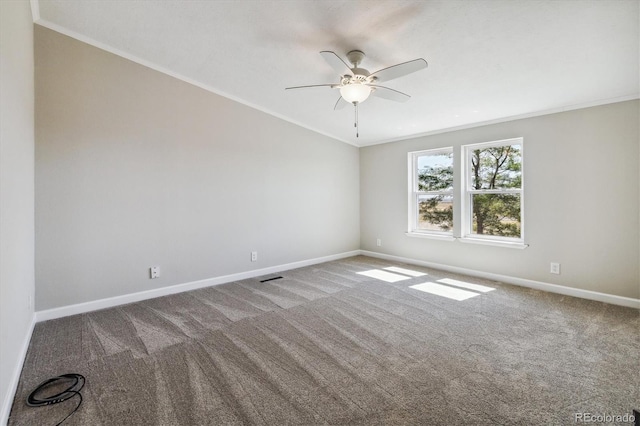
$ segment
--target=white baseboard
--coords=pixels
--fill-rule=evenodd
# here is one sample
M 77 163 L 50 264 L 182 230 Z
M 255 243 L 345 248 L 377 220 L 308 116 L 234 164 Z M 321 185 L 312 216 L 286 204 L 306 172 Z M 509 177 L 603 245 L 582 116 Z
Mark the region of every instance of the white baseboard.
M 596 301 L 633 308 L 640 309 L 640 299 L 619 296 L 587 290 L 569 287 L 537 281 L 515 277 L 463 268 L 391 255 L 363 250 L 360 250 L 361 254 L 367 256 L 421 266 L 487 279 L 539 290 Z
M 423 266 L 507 283 L 539 290 L 618 305 L 640 309 L 640 299 L 636 299 L 553 284 L 515 277 L 413 259 L 364 250 L 353 251 L 254 270 L 196 281 L 140 292 L 77 304 L 35 312 L 35 321 L 39 322 L 93 311 L 154 298 L 226 283 L 293 269 L 359 255 L 364 255 L 382 259 Z
M 254 270 L 201 280 L 164 287 L 156 289 L 82 303 L 55 308 L 36 312 L 35 317 L 38 322 L 84 313 L 154 298 L 183 292 L 226 283 L 274 273 L 340 259 L 360 255 L 360 250 L 353 251 L 295 262 Z
M 7 388 L 8 390 L 4 401 L 2 401 L 2 405 L 0 413 L 0 425 L 7 425 L 12 406 L 26 356 L 33 332 L 36 322 L 36 317 L 34 313 L 32 316 L 30 325 L 22 343 L 14 370 Z

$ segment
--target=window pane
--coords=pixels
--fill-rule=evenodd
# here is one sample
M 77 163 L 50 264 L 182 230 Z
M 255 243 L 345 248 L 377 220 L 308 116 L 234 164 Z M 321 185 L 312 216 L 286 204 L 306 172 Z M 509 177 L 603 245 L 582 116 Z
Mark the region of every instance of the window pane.
M 453 189 L 453 152 L 439 153 L 420 155 L 417 160 L 417 182 L 418 186 L 417 190 L 425 192 L 430 191 L 449 191 Z
M 521 238 L 521 206 L 519 194 L 471 194 L 472 220 L 472 234 L 483 235 L 511 237 Z
M 450 195 L 420 195 L 418 198 L 418 213 L 417 228 L 421 230 L 436 231 L 447 231 L 451 232 L 453 225 L 453 197 Z
M 521 168 L 522 162 L 521 149 L 521 145 L 510 145 L 484 148 L 473 150 L 469 153 L 471 162 L 471 189 L 496 189 L 521 188 Z

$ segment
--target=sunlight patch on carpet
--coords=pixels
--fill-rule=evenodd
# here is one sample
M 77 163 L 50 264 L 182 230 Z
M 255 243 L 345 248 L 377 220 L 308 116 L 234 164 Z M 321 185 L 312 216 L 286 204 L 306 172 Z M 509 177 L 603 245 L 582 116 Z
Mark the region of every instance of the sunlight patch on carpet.
M 481 294 L 473 292 L 452 287 L 445 285 L 430 282 L 410 286 L 410 288 L 432 294 L 444 297 L 458 301 L 463 301 Z
M 369 270 L 368 271 L 358 272 L 358 274 L 381 280 L 387 282 L 392 283 L 404 280 L 410 279 L 409 277 L 392 273 L 387 271 L 377 269 Z
M 391 267 L 382 268 L 385 270 L 413 277 L 418 277 L 428 275 L 425 273 L 421 272 L 393 266 Z
M 470 290 L 472 290 L 483 293 L 489 292 L 495 290 L 495 288 L 490 287 L 482 285 L 470 283 L 462 281 L 446 278 L 437 280 L 437 282 L 458 287 L 464 288 Z

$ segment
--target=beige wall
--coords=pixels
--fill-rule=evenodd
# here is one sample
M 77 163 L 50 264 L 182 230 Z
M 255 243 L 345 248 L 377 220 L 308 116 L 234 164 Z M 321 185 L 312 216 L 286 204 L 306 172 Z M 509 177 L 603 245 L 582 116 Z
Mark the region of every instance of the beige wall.
M 0 402 L 2 406 L 0 412 L 0 424 L 5 424 L 17 379 L 34 314 L 32 300 L 34 292 L 34 104 L 33 61 L 33 27 L 29 1 L 0 1 L 0 209 Z
M 350 251 L 359 249 L 359 149 L 307 130 L 41 27 L 35 26 L 36 75 L 36 250 L 37 310 L 43 310 Z M 150 280 L 147 271 L 152 264 L 161 266 L 162 278 Z M 258 251 L 259 262 L 250 262 L 250 251 Z
M 640 298 L 640 273 L 638 267 L 640 237 L 639 230 L 639 101 L 625 102 L 485 126 L 364 148 L 360 151 L 361 211 L 361 248 L 402 257 L 538 281 L 632 298 Z M 524 250 L 407 237 L 407 152 L 449 146 L 458 149 L 461 145 L 524 136 L 525 222 L 525 242 L 531 246 Z M 550 275 L 549 262 L 561 262 L 561 275 Z M 382 238 L 383 247 L 376 247 L 376 238 Z

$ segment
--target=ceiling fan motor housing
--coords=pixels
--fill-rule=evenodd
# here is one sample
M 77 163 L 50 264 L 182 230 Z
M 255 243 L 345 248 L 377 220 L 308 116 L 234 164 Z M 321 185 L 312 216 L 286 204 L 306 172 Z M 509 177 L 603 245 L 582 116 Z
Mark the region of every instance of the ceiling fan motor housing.
M 369 78 L 369 73 L 366 69 L 354 68 L 354 75 L 345 75 L 341 78 L 340 85 L 357 84 L 362 84 L 371 83 L 376 77 Z
M 353 77 L 357 80 L 362 81 L 366 80 L 366 79 L 370 74 L 371 73 L 367 70 L 362 68 L 353 68 L 352 71 L 354 75 Z

